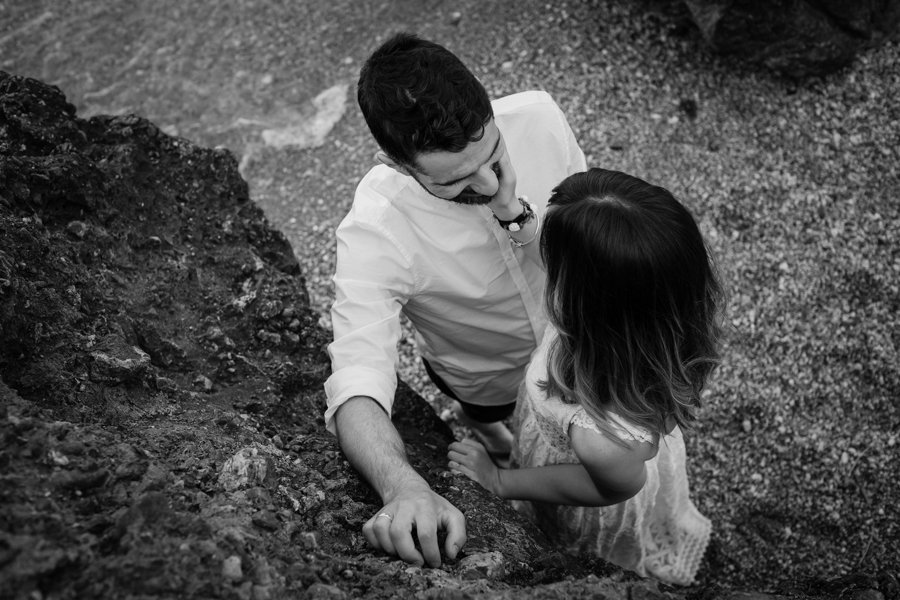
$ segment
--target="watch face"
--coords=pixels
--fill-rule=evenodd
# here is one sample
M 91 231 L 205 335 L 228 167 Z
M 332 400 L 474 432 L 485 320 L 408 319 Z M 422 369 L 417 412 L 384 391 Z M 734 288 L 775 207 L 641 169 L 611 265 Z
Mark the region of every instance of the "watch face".
M 521 226 L 517 223 L 511 223 L 508 227 L 508 231 L 516 232 L 520 230 Z

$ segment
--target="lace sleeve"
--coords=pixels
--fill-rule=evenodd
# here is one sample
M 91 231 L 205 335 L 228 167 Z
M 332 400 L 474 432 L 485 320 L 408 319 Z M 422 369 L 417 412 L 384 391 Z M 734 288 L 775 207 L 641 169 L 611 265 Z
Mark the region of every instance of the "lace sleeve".
M 579 407 L 572 417 L 570 423 L 580 427 L 592 430 L 602 435 L 606 435 L 611 432 L 620 438 L 626 440 L 631 439 L 641 442 L 653 442 L 653 436 L 650 432 L 640 427 L 631 425 L 616 415 L 610 413 L 608 422 L 609 428 L 601 428 L 585 411 L 583 407 Z
M 603 431 L 599 428 L 593 419 L 585 412 L 583 408 L 579 408 L 572 416 L 570 423 L 572 425 L 576 425 L 583 428 L 591 430 L 602 435 Z

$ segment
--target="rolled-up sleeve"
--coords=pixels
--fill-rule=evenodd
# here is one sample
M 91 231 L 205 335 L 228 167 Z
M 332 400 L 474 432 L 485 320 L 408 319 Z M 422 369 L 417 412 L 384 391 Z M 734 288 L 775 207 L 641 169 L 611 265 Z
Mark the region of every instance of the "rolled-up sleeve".
M 359 223 L 352 211 L 337 230 L 337 264 L 334 278 L 335 300 L 332 309 L 334 340 L 328 348 L 332 363 L 332 374 L 325 383 L 327 409 L 324 416 L 328 430 L 335 434 L 334 414 L 343 403 L 355 396 L 367 396 L 379 403 L 390 417 L 397 384 L 397 369 L 399 362 L 397 343 L 401 335 L 400 312 L 415 286 L 414 276 L 409 258 L 386 230 L 370 223 Z

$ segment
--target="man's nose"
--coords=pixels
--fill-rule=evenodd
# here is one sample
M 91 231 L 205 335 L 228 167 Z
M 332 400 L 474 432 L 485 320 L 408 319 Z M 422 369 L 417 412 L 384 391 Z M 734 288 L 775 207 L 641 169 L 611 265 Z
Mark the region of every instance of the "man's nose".
M 472 184 L 473 190 L 480 194 L 487 196 L 493 196 L 499 189 L 499 182 L 497 173 L 493 169 L 491 165 L 483 165 L 477 173 L 477 178 Z

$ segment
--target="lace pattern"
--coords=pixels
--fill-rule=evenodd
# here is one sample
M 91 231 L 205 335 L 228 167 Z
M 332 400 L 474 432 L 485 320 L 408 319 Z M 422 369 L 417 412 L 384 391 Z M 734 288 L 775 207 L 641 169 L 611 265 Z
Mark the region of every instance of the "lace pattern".
M 616 415 L 610 414 L 608 423 L 615 433 L 622 439 L 627 441 L 629 438 L 641 442 L 653 442 L 653 434 L 645 429 L 628 423 Z M 602 435 L 606 435 L 606 432 L 596 424 L 593 418 L 589 416 L 583 408 L 579 406 L 578 410 L 572 416 L 571 423 L 580 427 L 590 429 Z

